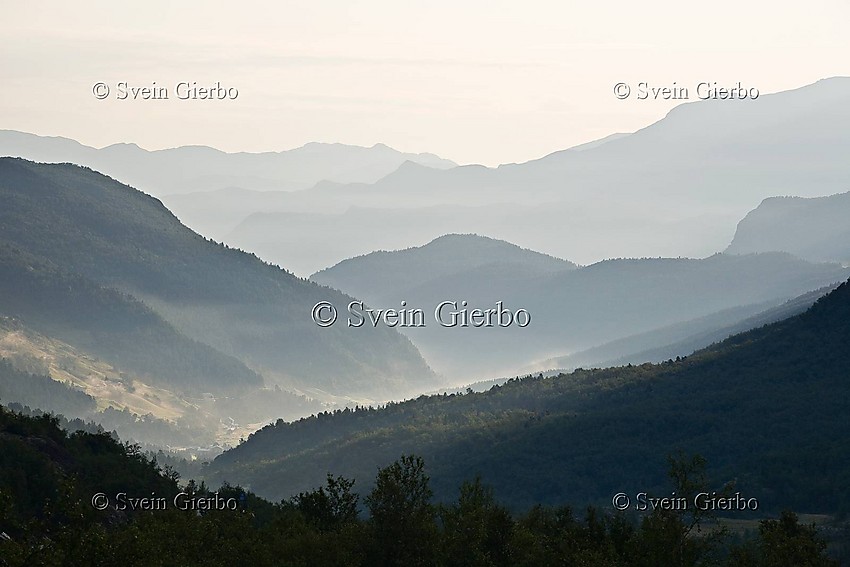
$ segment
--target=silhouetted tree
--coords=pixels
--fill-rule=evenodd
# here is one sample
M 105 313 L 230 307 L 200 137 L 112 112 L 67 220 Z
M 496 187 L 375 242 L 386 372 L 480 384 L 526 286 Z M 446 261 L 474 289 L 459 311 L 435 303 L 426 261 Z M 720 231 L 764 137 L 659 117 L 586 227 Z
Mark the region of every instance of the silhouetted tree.
M 366 498 L 377 545 L 377 560 L 386 565 L 430 565 L 434 564 L 436 532 L 435 511 L 430 502 L 432 494 L 429 484 L 429 477 L 425 474 L 423 458 L 412 455 L 403 455 L 400 459 L 388 467 L 379 470 L 374 488 Z

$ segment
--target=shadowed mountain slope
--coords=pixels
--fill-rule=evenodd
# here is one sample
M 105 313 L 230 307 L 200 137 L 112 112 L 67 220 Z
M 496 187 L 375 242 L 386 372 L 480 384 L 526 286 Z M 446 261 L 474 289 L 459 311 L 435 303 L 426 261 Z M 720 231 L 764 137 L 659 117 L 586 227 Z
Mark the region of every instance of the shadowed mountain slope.
M 250 255 L 206 240 L 182 225 L 159 201 L 103 175 L 78 166 L 36 164 L 18 159 L 4 158 L 0 160 L 0 240 L 67 273 L 75 274 L 100 286 L 114 288 L 144 301 L 181 333 L 243 361 L 272 381 L 297 389 L 357 396 L 393 396 L 434 384 L 432 374 L 410 342 L 391 329 L 362 329 L 356 334 L 340 327 L 321 329 L 309 317 L 313 305 L 322 299 L 345 305 L 351 298 L 295 277 Z
M 265 427 L 240 446 L 215 459 L 210 477 L 241 483 L 274 500 L 318 484 L 327 470 L 356 479 L 368 478 L 377 466 L 412 450 L 426 459 L 438 498 L 448 499 L 459 480 L 477 475 L 514 508 L 525 508 L 539 502 L 551 504 L 596 502 L 608 506 L 616 492 L 664 494 L 665 480 L 660 471 L 667 455 L 678 449 L 704 456 L 711 465 L 710 476 L 721 482 L 734 479 L 743 496 L 758 498 L 760 512 L 796 507 L 811 511 L 838 512 L 850 510 L 850 501 L 843 490 L 850 475 L 850 422 L 846 418 L 850 388 L 847 373 L 850 363 L 850 283 L 845 283 L 802 314 L 734 337 L 677 362 L 574 372 L 555 377 L 514 380 L 483 393 L 426 397 L 381 409 L 339 412 Z

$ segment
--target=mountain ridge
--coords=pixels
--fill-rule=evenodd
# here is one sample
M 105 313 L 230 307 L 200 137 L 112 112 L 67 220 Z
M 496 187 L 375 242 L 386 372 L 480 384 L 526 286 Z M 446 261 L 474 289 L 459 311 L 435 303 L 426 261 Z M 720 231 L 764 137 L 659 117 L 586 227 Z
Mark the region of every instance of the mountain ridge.
M 317 301 L 330 300 L 341 305 L 354 299 L 296 277 L 249 254 L 211 242 L 182 225 L 160 201 L 90 169 L 72 165 L 43 165 L 16 158 L 0 158 L 0 193 L 5 205 L 0 212 L 0 240 L 102 285 L 115 288 L 140 299 L 183 334 L 240 360 L 273 382 L 293 388 L 307 387 L 342 395 L 401 395 L 409 388 L 415 390 L 417 381 L 432 383 L 434 375 L 408 340 L 389 328 L 355 334 L 339 329 L 320 329 L 310 318 L 310 310 Z
M 247 188 L 278 189 L 292 190 L 309 187 L 326 178 L 341 181 L 374 181 L 391 172 L 406 160 L 420 161 L 434 167 L 455 167 L 455 163 L 430 153 L 411 154 L 397 151 L 381 143 L 368 147 L 334 143 L 310 143 L 289 150 L 257 152 L 227 152 L 204 145 L 189 145 L 148 151 L 134 143 L 117 143 L 98 148 L 85 145 L 75 140 L 59 136 L 44 136 L 11 130 L 0 130 L 0 154 L 43 162 L 77 163 L 101 171 L 153 195 L 160 196 L 190 192 L 196 190 L 220 189 L 233 184 Z
M 665 117 L 629 135 L 579 151 L 563 150 L 529 162 L 493 168 L 461 166 L 445 170 L 401 168 L 375 182 L 316 186 L 282 198 L 264 212 L 287 211 L 289 223 L 243 213 L 240 226 L 221 235 L 223 239 L 270 259 L 295 266 L 300 273 L 309 273 L 370 250 L 402 248 L 446 232 L 480 233 L 587 265 L 612 257 L 675 256 L 704 257 L 727 247 L 738 223 L 760 200 L 781 193 L 810 197 L 846 191 L 850 168 L 844 150 L 850 142 L 850 78 L 839 77 L 746 101 L 697 101 L 677 106 Z M 377 234 L 377 228 L 348 212 L 352 206 L 376 211 L 393 209 L 395 217 L 381 220 L 399 229 Z M 286 248 L 296 239 L 315 252 L 312 265 Z M 327 223 L 312 224 L 310 214 L 333 215 Z M 443 207 L 446 211 L 438 216 L 431 207 Z M 193 206 L 188 202 L 179 205 L 185 211 Z M 226 210 L 226 201 L 216 206 Z
M 595 370 L 581 370 L 551 378 L 518 378 L 482 393 L 432 396 L 380 408 L 318 415 L 292 423 L 277 422 L 255 433 L 246 443 L 219 456 L 210 467 L 211 478 L 241 483 L 259 494 L 278 500 L 317 482 L 317 471 L 332 471 L 350 478 L 368 478 L 367 472 L 394 455 L 414 451 L 429 463 L 437 499 L 449 498 L 458 479 L 477 475 L 516 510 L 542 503 L 553 505 L 593 502 L 609 506 L 611 495 L 619 491 L 663 491 L 665 479 L 658 469 L 666 454 L 678 449 L 707 458 L 713 478 L 738 480 L 735 489 L 758 499 L 760 511 L 777 511 L 792 505 L 825 512 L 847 511 L 850 501 L 840 490 L 850 469 L 847 451 L 850 425 L 845 418 L 850 352 L 844 347 L 850 335 L 850 282 L 845 282 L 801 314 L 733 337 L 675 362 Z
M 367 263 L 378 265 L 382 260 L 416 264 L 429 266 L 425 269 L 429 279 L 452 276 L 471 269 L 481 269 L 491 264 L 513 264 L 518 269 L 537 269 L 544 272 L 575 269 L 577 265 L 566 260 L 518 246 L 509 242 L 476 234 L 462 234 L 450 233 L 438 237 L 421 246 L 415 246 L 399 250 L 379 250 L 344 260 L 337 264 L 314 273 L 310 279 L 319 283 L 329 284 L 333 281 L 326 278 L 327 274 L 334 273 L 336 278 L 343 277 L 337 274 L 352 265 Z M 409 276 L 408 285 L 422 285 L 421 273 L 407 272 Z M 433 255 L 444 260 L 439 265 L 427 260 L 427 255 Z M 399 269 L 393 275 L 398 276 L 403 270 Z M 459 257 L 457 262 L 451 261 L 455 255 Z M 387 272 L 386 268 L 382 266 L 380 271 Z M 404 285 L 394 281 L 393 285 Z
M 780 252 L 741 256 L 717 254 L 701 259 L 679 258 L 612 259 L 582 267 L 493 238 L 457 236 L 432 240 L 426 245 L 390 252 L 376 252 L 348 259 L 313 275 L 313 280 L 350 293 L 376 308 L 396 308 L 401 302 L 430 314 L 441 301 L 467 301 L 470 308 L 491 308 L 498 302 L 511 309 L 526 309 L 532 316 L 532 322 L 527 328 L 401 328 L 436 370 L 454 380 L 472 381 L 516 374 L 537 361 L 567 352 L 582 350 L 622 338 L 710 315 L 722 310 L 764 302 L 779 303 L 815 289 L 846 279 L 850 271 L 836 264 L 814 264 Z M 482 243 L 498 243 L 503 249 L 498 257 L 491 258 L 480 248 Z
M 837 261 L 850 265 L 850 196 L 849 192 L 820 197 L 780 196 L 765 199 L 739 222 L 735 235 L 725 252 L 732 254 L 759 252 L 771 250 L 787 252 L 811 261 Z
M 54 265 L 0 242 L 0 265 L 3 269 L 0 281 L 0 313 L 23 319 L 40 331 L 98 355 L 122 367 L 149 376 L 152 384 L 167 385 L 180 391 L 199 387 L 218 392 L 261 385 L 261 377 L 233 358 L 223 355 L 208 346 L 189 339 L 136 299 L 95 283 L 79 275 L 63 271 Z M 157 357 L 149 357 L 151 351 L 156 351 Z

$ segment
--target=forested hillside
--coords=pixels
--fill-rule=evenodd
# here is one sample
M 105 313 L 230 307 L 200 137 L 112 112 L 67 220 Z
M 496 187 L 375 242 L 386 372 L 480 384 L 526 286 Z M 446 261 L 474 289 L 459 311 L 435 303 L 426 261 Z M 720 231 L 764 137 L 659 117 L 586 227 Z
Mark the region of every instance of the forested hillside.
M 170 387 L 180 392 L 229 391 L 262 386 L 262 378 L 235 358 L 223 354 L 206 345 L 185 337 L 144 304 L 128 295 L 96 284 L 82 276 L 64 271 L 48 260 L 43 260 L 9 246 L 0 241 L 0 313 L 24 320 L 36 330 L 58 338 L 112 362 L 121 368 L 133 371 L 145 377 L 147 382 Z
M 37 164 L 19 159 L 4 158 L 0 160 L 0 241 L 38 259 L 40 263 L 109 288 L 114 288 L 144 301 L 181 333 L 241 360 L 275 383 L 304 391 L 383 399 L 434 385 L 434 376 L 409 341 L 391 329 L 382 328 L 353 333 L 337 328 L 319 329 L 310 318 L 310 308 L 322 299 L 345 305 L 351 298 L 295 277 L 280 268 L 263 263 L 254 256 L 208 241 L 182 225 L 159 201 L 103 175 L 78 166 Z M 234 372 L 232 382 L 234 386 L 247 381 Z M 146 353 L 153 360 L 161 355 L 154 348 Z M 126 323 L 126 328 L 139 334 L 135 323 Z M 113 340 L 134 341 L 130 334 Z M 150 340 L 168 340 L 165 336 Z
M 13 401 L 36 408 L 48 408 L 55 412 L 71 416 L 81 415 L 94 410 L 96 406 L 96 402 L 94 398 L 77 389 L 70 387 L 47 376 L 28 373 L 16 369 L 8 360 L 0 358 L 0 402 L 7 405 Z
M 479 394 L 431 396 L 382 408 L 324 414 L 292 423 L 279 422 L 257 432 L 246 443 L 216 458 L 209 478 L 240 483 L 273 500 L 294 494 L 316 484 L 325 471 L 366 479 L 376 466 L 405 451 L 421 454 L 431 466 L 436 496 L 444 500 L 461 480 L 478 474 L 513 509 L 524 509 L 537 503 L 555 504 L 608 501 L 616 491 L 657 490 L 664 476 L 659 471 L 666 455 L 677 448 L 707 457 L 714 478 L 736 482 L 741 492 L 758 498 L 763 510 L 790 509 L 847 513 L 850 503 L 843 490 L 850 478 L 850 422 L 846 418 L 850 388 L 847 371 L 850 366 L 850 284 L 845 283 L 801 315 L 733 337 L 679 361 L 587 371 L 581 370 L 551 378 L 521 378 Z

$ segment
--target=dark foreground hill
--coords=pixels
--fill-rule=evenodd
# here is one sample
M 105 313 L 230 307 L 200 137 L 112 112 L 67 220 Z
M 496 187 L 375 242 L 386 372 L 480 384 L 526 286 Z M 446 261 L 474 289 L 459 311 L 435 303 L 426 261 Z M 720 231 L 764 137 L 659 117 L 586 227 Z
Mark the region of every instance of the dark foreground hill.
M 712 465 L 713 479 L 734 481 L 741 493 L 758 499 L 762 510 L 794 509 L 829 512 L 850 510 L 846 488 L 850 474 L 850 420 L 846 419 L 850 395 L 850 284 L 845 283 L 800 315 L 739 335 L 679 361 L 562 374 L 556 377 L 515 380 L 480 394 L 425 397 L 383 408 L 325 414 L 291 423 L 278 422 L 255 433 L 247 442 L 215 459 L 209 477 L 248 485 L 259 494 L 276 500 L 317 484 L 326 470 L 356 478 L 369 478 L 376 467 L 408 451 L 422 455 L 429 464 L 437 497 L 446 499 L 460 480 L 477 475 L 493 487 L 497 497 L 520 509 L 539 503 L 609 502 L 615 492 L 657 491 L 663 485 L 662 462 L 675 449 L 703 455 Z
M 208 241 L 182 225 L 159 201 L 103 175 L 78 166 L 37 164 L 19 159 L 4 158 L 0 162 L 0 241 L 33 257 L 54 270 L 78 276 L 98 286 L 114 289 L 141 300 L 181 333 L 238 359 L 274 382 L 306 391 L 384 399 L 434 384 L 432 374 L 409 341 L 389 328 L 365 329 L 353 334 L 340 328 L 318 328 L 309 317 L 313 304 L 325 299 L 341 306 L 352 299 L 295 277 L 280 268 L 263 263 L 254 256 Z M 147 349 L 148 358 L 160 356 L 156 348 Z M 102 310 L 89 313 L 93 319 L 103 316 Z M 132 332 L 139 329 L 127 320 L 126 325 Z M 135 309 L 140 312 L 144 307 L 137 302 Z
M 764 565 L 835 565 L 826 556 L 827 543 L 813 525 L 802 525 L 793 512 L 760 523 L 757 535 L 741 543 L 701 528 L 713 516 L 658 509 L 642 518 L 590 508 L 581 516 L 566 508 L 537 507 L 523 515 L 511 515 L 479 481 L 464 482 L 455 501 L 434 507 L 423 461 L 409 455 L 377 471 L 376 487 L 360 505 L 351 480 L 329 476 L 325 485 L 274 505 L 238 487 L 223 486 L 215 491 L 191 481 L 178 487 L 177 474 L 98 430 L 67 433 L 58 427 L 66 422 L 51 416 L 29 417 L 0 407 L 0 564 L 10 567 L 39 565 L 158 566 L 287 566 L 392 565 L 467 566 L 610 565 L 627 566 L 720 564 L 739 566 Z M 687 471 L 699 477 L 703 471 L 698 460 L 678 460 Z M 365 508 L 369 517 L 357 513 Z

